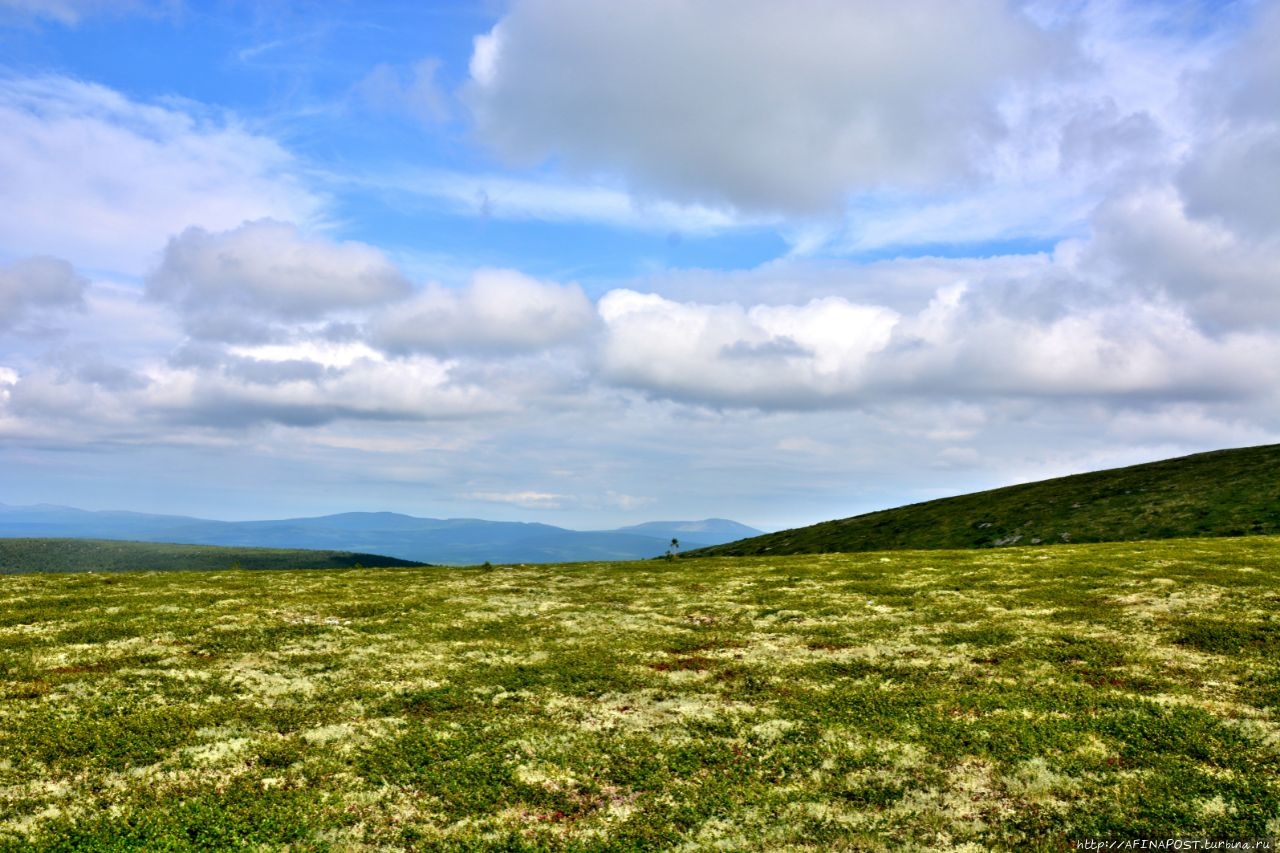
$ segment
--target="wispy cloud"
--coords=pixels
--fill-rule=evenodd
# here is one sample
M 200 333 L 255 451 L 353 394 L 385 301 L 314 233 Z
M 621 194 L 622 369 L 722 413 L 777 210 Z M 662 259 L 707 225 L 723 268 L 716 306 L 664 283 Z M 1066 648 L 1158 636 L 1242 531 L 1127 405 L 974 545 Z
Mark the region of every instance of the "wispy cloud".
M 515 492 L 474 492 L 465 496 L 471 499 L 502 504 L 509 504 L 528 509 L 559 509 L 563 507 L 567 499 L 566 495 L 534 491 L 519 491 Z
M 39 19 L 46 19 L 70 26 L 78 25 L 85 18 L 96 16 L 121 16 L 131 14 L 155 14 L 167 11 L 175 11 L 180 5 L 180 0 L 0 0 L 0 17 L 5 13 L 13 15 Z
M 18 78 L 0 76 L 0 183 L 5 186 L 6 203 L 0 207 L 0 231 L 4 249 L 54 255 L 88 269 L 108 269 L 135 274 L 145 272 L 168 237 L 192 225 L 221 230 L 267 216 L 300 223 L 319 219 L 323 198 L 296 178 L 294 157 L 274 140 L 248 131 L 231 117 L 193 114 L 178 108 L 139 102 L 105 86 L 59 77 Z
M 479 174 L 407 168 L 385 173 L 337 177 L 342 182 L 353 181 L 359 185 L 398 196 L 415 197 L 427 203 L 441 205 L 458 215 L 518 221 L 575 222 L 646 231 L 704 234 L 733 229 L 768 226 L 779 221 L 776 217 L 756 217 L 739 215 L 729 209 L 643 198 L 616 186 L 567 182 L 557 178 L 537 179 L 493 173 Z

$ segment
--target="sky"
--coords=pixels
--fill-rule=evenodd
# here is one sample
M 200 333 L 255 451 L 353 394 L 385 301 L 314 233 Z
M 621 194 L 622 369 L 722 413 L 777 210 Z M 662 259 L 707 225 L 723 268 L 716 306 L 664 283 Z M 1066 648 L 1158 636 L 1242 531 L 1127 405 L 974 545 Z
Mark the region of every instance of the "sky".
M 231 520 L 379 510 L 604 529 L 649 520 L 727 517 L 771 531 L 984 488 L 1216 449 L 1280 441 L 1280 51 L 1280 2 L 1113 0 L 511 0 L 290 3 L 175 0 L 0 0 L 0 502 L 185 514 Z

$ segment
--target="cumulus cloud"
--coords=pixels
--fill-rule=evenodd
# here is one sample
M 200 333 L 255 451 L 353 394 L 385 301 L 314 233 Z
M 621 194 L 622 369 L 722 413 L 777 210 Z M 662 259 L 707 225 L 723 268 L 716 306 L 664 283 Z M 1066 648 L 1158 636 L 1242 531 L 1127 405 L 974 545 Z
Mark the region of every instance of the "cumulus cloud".
M 1162 186 L 1113 198 L 1099 208 L 1094 218 L 1095 239 L 1086 247 L 1082 262 L 1117 288 L 1145 295 L 1147 299 L 1166 298 L 1184 306 L 1192 318 L 1209 331 L 1222 332 L 1237 328 L 1273 328 L 1280 317 L 1280 247 L 1274 239 L 1253 240 L 1230 229 L 1220 220 L 1197 219 L 1189 216 L 1182 199 L 1172 187 Z
M 564 285 L 536 280 L 512 270 L 480 269 L 465 288 L 457 291 L 433 286 L 405 302 L 388 308 L 373 324 L 372 341 L 391 352 L 490 352 L 509 353 L 540 350 L 580 338 L 595 324 L 594 308 L 578 285 Z
M 802 305 L 759 305 L 747 308 L 734 304 L 706 305 L 673 301 L 653 294 L 617 289 L 601 299 L 598 309 L 607 329 L 600 369 L 609 380 L 668 397 L 701 403 L 805 409 L 833 399 L 849 400 L 863 383 L 869 357 L 887 344 L 899 315 L 882 307 L 855 304 L 838 297 L 821 298 Z
M 888 393 L 988 401 L 1003 398 L 1039 399 L 1076 396 L 1110 401 L 1113 405 L 1144 399 L 1199 400 L 1251 396 L 1260 375 L 1251 371 L 1251 365 L 1272 364 L 1280 353 L 1280 341 L 1270 336 L 1245 334 L 1216 338 L 1203 334 L 1179 307 L 1122 296 L 1106 304 L 1066 306 L 1053 317 L 1018 311 L 1019 305 L 987 298 L 959 284 L 940 292 L 925 310 L 899 324 L 895 339 L 877 365 L 876 386 Z
M 465 95 L 480 138 L 514 161 L 537 162 L 550 158 L 574 171 L 621 174 L 639 191 L 682 201 L 722 203 L 744 210 L 814 211 L 834 208 L 850 190 L 886 185 L 923 186 L 953 181 L 974 169 L 975 155 L 1001 133 L 995 104 L 1006 82 L 1040 67 L 1056 48 L 1009 4 L 995 0 L 917 0 L 895 4 L 819 0 L 781 5 L 767 0 L 677 2 L 670 0 L 630 7 L 579 0 L 519 0 L 489 33 L 476 39 Z
M 192 225 L 217 231 L 266 217 L 309 223 L 317 218 L 323 200 L 290 175 L 295 164 L 291 155 L 272 139 L 249 132 L 229 117 L 204 115 L 191 106 L 156 106 L 136 102 L 104 86 L 58 77 L 0 79 L 0 185 L 4 186 L 6 203 L 0 207 L 0 250 L 43 253 L 67 258 L 82 268 L 110 269 L 138 275 L 152 263 L 156 249 L 175 231 Z
M 180 309 L 193 336 L 212 339 L 239 340 L 261 337 L 264 324 L 273 321 L 316 321 L 336 312 L 373 307 L 408 294 L 410 285 L 397 268 L 377 249 L 358 242 L 335 242 L 303 236 L 294 225 L 263 219 L 226 232 L 212 233 L 196 226 L 169 240 L 160 264 L 147 278 L 148 295 Z
M 642 390 L 651 396 L 705 405 L 780 411 L 871 406 L 898 399 L 937 399 L 986 404 L 1001 400 L 1092 399 L 1125 406 L 1141 400 L 1192 401 L 1252 398 L 1259 386 L 1280 377 L 1280 338 L 1262 327 L 1207 331 L 1199 321 L 1212 291 L 1195 291 L 1196 299 L 1174 299 L 1160 285 L 1145 288 L 1132 281 L 1132 269 L 1098 268 L 1090 252 L 1061 254 L 1017 263 L 958 261 L 950 265 L 954 278 L 918 307 L 903 299 L 896 308 L 868 299 L 877 290 L 872 275 L 870 288 L 858 288 L 859 267 L 851 266 L 850 297 L 820 297 L 796 304 L 695 303 L 627 290 L 612 291 L 600 300 L 599 309 L 605 327 L 599 371 L 606 381 Z M 890 264 L 921 275 L 931 269 L 914 262 Z M 1184 258 L 1174 255 L 1166 264 L 1176 269 Z M 1192 270 L 1189 281 L 1200 287 L 1199 270 Z M 1111 258 L 1110 250 L 1090 247 Z
M 55 307 L 79 306 L 83 304 L 87 281 L 67 262 L 52 257 L 33 257 L 20 260 L 6 267 L 0 267 L 0 330 L 12 327 L 32 309 Z

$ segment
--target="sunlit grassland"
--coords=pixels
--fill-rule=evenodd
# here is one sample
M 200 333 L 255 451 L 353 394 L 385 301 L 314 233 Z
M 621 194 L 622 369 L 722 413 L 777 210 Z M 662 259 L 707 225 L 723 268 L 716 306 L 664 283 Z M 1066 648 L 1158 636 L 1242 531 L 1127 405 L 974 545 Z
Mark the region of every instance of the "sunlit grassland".
M 506 568 L 0 576 L 0 849 L 697 850 L 1059 849 L 1082 836 L 1238 838 L 1280 834 L 1280 540 L 1259 538 L 967 551 L 933 551 Z

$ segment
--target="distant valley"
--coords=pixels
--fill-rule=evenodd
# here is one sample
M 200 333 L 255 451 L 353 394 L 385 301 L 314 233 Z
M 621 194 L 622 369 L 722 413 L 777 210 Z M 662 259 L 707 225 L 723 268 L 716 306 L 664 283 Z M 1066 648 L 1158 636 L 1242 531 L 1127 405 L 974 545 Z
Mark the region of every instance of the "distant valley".
M 655 522 L 603 531 L 577 531 L 545 524 L 462 519 L 430 519 L 389 512 L 356 512 L 309 518 L 229 522 L 187 517 L 116 511 L 90 511 L 54 505 L 12 506 L 0 504 L 0 537 L 98 539 L 265 548 L 312 549 L 368 553 L 437 564 L 532 563 L 648 559 L 665 553 L 674 537 L 682 550 L 718 545 L 762 534 L 759 530 L 725 519 Z

